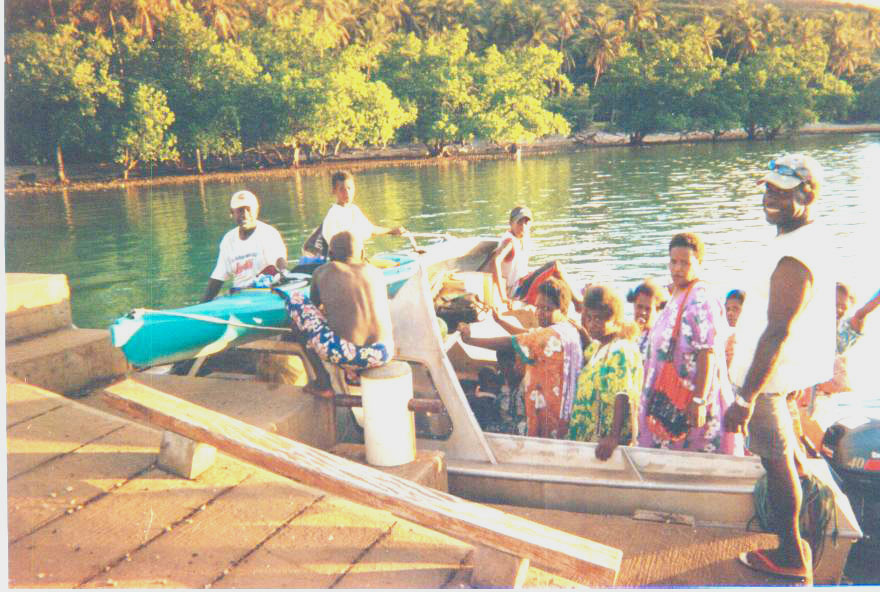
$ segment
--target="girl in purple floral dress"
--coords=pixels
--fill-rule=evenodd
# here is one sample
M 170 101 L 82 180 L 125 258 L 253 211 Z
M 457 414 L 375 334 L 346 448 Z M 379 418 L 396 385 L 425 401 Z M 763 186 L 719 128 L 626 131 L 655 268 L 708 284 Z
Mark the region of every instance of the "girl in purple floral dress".
M 734 398 L 728 378 L 724 346 L 728 331 L 724 308 L 719 299 L 712 295 L 707 284 L 698 279 L 699 268 L 703 258 L 704 246 L 699 237 L 690 233 L 681 233 L 672 238 L 669 249 L 670 259 L 669 267 L 674 287 L 672 296 L 657 318 L 649 334 L 645 362 L 645 379 L 639 417 L 639 446 L 742 455 L 744 451 L 742 436 L 723 431 L 722 418 Z M 649 393 L 662 364 L 667 360 L 679 310 L 684 307 L 678 339 L 673 351 L 673 363 L 684 385 L 695 394 L 686 411 L 690 428 L 684 440 L 673 442 L 661 439 L 651 431 L 645 417 Z

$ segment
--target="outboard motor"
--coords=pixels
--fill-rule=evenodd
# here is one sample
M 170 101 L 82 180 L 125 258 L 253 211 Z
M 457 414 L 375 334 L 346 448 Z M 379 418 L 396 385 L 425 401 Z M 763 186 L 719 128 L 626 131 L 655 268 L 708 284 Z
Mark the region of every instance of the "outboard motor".
M 864 542 L 871 546 L 880 546 L 880 419 L 863 416 L 855 416 L 842 419 L 829 427 L 824 434 L 821 450 L 822 454 L 842 481 L 841 488 L 848 497 L 865 536 Z

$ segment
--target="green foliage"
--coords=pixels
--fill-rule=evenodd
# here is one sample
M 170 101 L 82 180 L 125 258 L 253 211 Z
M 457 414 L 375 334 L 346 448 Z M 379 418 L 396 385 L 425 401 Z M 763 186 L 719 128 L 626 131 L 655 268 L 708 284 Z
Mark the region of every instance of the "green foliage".
M 336 49 L 333 29 L 320 23 L 316 12 L 306 11 L 297 19 L 278 19 L 269 27 L 253 33 L 249 40 L 265 69 L 259 89 L 255 89 L 260 112 L 251 114 L 249 121 L 259 118 L 268 123 L 261 139 L 299 147 L 305 144 L 323 155 L 329 145 L 363 146 L 367 144 L 383 146 L 392 140 L 398 128 L 415 120 L 415 110 L 411 107 L 404 107 L 384 82 L 370 80 L 366 73 L 375 61 L 372 53 L 353 45 L 343 50 Z
M 128 117 L 118 136 L 115 161 L 123 165 L 126 174 L 140 162 L 152 163 L 179 158 L 179 154 L 176 147 L 176 136 L 167 132 L 176 118 L 168 107 L 165 92 L 145 84 L 139 84 L 128 102 Z
M 818 82 L 818 87 L 813 90 L 814 110 L 819 120 L 824 121 L 843 121 L 847 119 L 855 101 L 855 94 L 850 84 L 829 73 L 825 73 Z
M 794 2 L 625 0 L 591 3 L 580 0 L 223 0 L 140 0 L 23 2 L 7 2 L 6 102 L 7 160 L 15 162 L 45 162 L 55 157 L 63 177 L 62 150 L 76 159 L 160 160 L 170 154 L 169 137 L 184 156 L 234 156 L 254 147 L 282 144 L 323 153 L 343 146 L 382 145 L 392 141 L 421 140 L 437 151 L 445 144 L 481 138 L 510 143 L 589 127 L 594 113 L 638 143 L 650 132 L 710 130 L 717 136 L 739 126 L 752 137 L 771 137 L 815 119 L 877 118 L 880 35 L 880 11 Z M 162 139 L 136 145 L 131 130 L 165 118 L 174 115 Z
M 205 25 L 200 16 L 189 8 L 183 8 L 169 15 L 164 22 L 162 34 L 148 51 L 142 53 L 142 62 L 137 66 L 142 79 L 162 89 L 168 97 L 168 104 L 176 117 L 171 131 L 178 137 L 180 147 L 191 154 L 198 149 L 203 155 L 214 154 L 227 155 L 241 152 L 242 146 L 239 113 L 242 106 L 248 99 L 248 92 L 257 80 L 259 65 L 255 56 L 248 48 L 235 41 L 221 41 L 214 30 Z
M 880 77 L 877 77 L 865 86 L 859 94 L 855 102 L 854 115 L 858 120 L 865 121 L 880 121 Z
M 716 106 L 711 102 L 728 89 L 720 83 L 723 61 L 709 58 L 700 39 L 688 37 L 678 41 L 661 40 L 642 54 L 630 51 L 612 66 L 601 86 L 596 89 L 594 96 L 600 109 L 612 113 L 611 127 L 629 134 L 632 144 L 640 144 L 646 134 L 661 131 L 690 131 L 696 129 L 717 129 L 730 119 L 728 111 L 732 106 L 726 101 Z
M 112 47 L 108 39 L 99 35 L 81 33 L 71 26 L 62 26 L 55 33 L 26 32 L 14 35 L 7 40 L 6 97 L 7 129 L 9 141 L 8 149 L 14 154 L 39 160 L 48 160 L 56 149 L 69 146 L 84 145 L 88 139 L 100 131 L 99 123 L 95 116 L 103 103 L 118 104 L 122 98 L 119 82 L 110 72 L 110 59 Z M 59 163 L 59 175 L 63 175 L 63 163 Z
M 741 125 L 751 140 L 761 134 L 770 140 L 782 132 L 795 130 L 805 124 L 816 120 L 811 92 L 808 87 L 809 73 L 801 64 L 796 50 L 790 46 L 762 51 L 744 61 L 740 67 L 737 79 L 745 104 L 740 117 Z
M 444 145 L 452 142 L 472 139 L 477 131 L 480 102 L 476 94 L 474 75 L 476 56 L 469 52 L 467 31 L 462 28 L 431 35 L 424 41 L 411 34 L 395 38 L 388 52 L 380 56 L 380 66 L 376 74 L 404 103 L 415 107 L 417 115 L 413 124 L 404 129 L 404 136 L 425 142 L 437 150 Z
M 527 141 L 550 134 L 568 134 L 571 128 L 565 118 L 544 108 L 543 102 L 551 87 L 560 85 L 563 91 L 570 91 L 570 83 L 560 72 L 563 54 L 543 46 L 521 50 L 510 50 L 502 54 L 492 45 L 481 58 L 474 62 L 474 83 L 478 89 L 480 106 L 476 119 L 476 131 L 478 135 L 499 143 Z
M 594 109 L 591 103 L 590 91 L 588 85 L 582 85 L 570 94 L 552 96 L 547 99 L 545 107 L 549 111 L 562 115 L 568 123 L 573 133 L 583 131 L 589 128 L 593 121 Z

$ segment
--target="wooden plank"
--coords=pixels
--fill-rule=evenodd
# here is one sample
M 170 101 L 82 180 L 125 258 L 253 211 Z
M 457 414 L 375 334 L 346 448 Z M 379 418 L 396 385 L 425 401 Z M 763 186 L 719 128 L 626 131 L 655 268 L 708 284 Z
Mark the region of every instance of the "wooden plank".
M 84 407 L 68 405 L 56 408 L 46 413 L 20 423 L 7 430 L 7 479 L 11 479 L 45 462 L 72 451 L 86 443 L 123 427 L 127 422 L 123 419 Z
M 122 562 L 88 583 L 85 587 L 104 587 L 113 586 L 125 588 L 155 587 L 158 579 L 163 587 L 182 588 L 206 588 L 227 570 L 234 570 L 236 564 L 276 530 L 319 498 L 320 494 L 295 485 L 288 480 L 263 470 L 254 469 L 253 475 L 213 502 L 190 521 L 180 524 L 150 544 L 148 549 L 131 555 L 130 560 Z M 161 563 L 153 559 L 156 555 L 162 558 Z
M 472 543 L 484 545 L 549 566 L 581 582 L 603 586 L 613 585 L 621 562 L 620 550 L 552 529 L 395 477 L 270 433 L 186 402 L 131 380 L 125 380 L 106 389 L 103 395 L 111 406 L 123 412 L 201 442 L 205 442 L 246 461 L 306 484 L 375 508 L 384 509 L 406 519 Z
M 6 413 L 6 424 L 7 428 L 11 426 L 36 417 L 54 409 L 67 405 L 71 401 L 56 394 L 36 386 L 24 383 L 7 376 Z
M 397 519 L 387 512 L 369 510 L 339 497 L 326 496 L 308 509 L 213 585 L 212 588 L 290 588 L 329 589 L 367 549 L 388 535 Z M 410 588 L 423 588 L 420 582 L 410 582 Z M 427 548 L 428 553 L 435 549 Z
M 130 424 L 71 453 L 64 455 L 9 482 L 7 487 L 9 518 L 8 529 L 9 539 L 14 541 L 54 519 L 64 516 L 69 509 L 73 509 L 127 481 L 153 464 L 160 435 L 159 431 L 135 424 Z
M 208 471 L 197 481 L 182 480 L 156 469 L 152 470 L 77 511 L 9 545 L 9 587 L 77 587 L 88 579 L 103 574 L 105 567 L 122 559 L 126 554 L 149 553 L 156 566 L 169 558 L 150 551 L 149 541 L 158 535 L 169 532 L 174 525 L 228 488 L 236 485 L 253 472 L 253 468 L 226 458 L 215 468 Z

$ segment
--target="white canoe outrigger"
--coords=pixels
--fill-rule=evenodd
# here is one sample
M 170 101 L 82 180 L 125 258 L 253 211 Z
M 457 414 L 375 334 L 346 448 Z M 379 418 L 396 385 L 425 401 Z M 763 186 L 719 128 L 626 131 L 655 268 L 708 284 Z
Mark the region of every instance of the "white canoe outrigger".
M 558 440 L 482 432 L 458 379 L 472 376 L 480 365 L 494 362 L 493 352 L 462 344 L 456 332 L 442 338 L 434 309 L 430 282 L 444 272 L 477 271 L 498 243 L 497 239 L 468 238 L 439 241 L 423 250 L 418 271 L 390 301 L 398 359 L 408 361 L 413 367 L 415 398 L 439 398 L 445 407 L 445 415 L 417 414 L 418 447 L 445 451 L 450 492 L 474 501 L 603 514 L 633 515 L 638 509 L 692 517 L 695 525 L 743 528 L 754 514 L 753 489 L 756 481 L 764 472 L 758 458 L 619 446 L 607 462 L 596 460 L 593 443 Z M 835 483 L 825 460 L 810 460 L 810 469 L 834 490 L 840 541 L 835 545 L 827 544 L 816 578 L 826 571 L 836 580 L 841 573 L 851 544 L 863 535 L 848 500 Z M 334 390 L 341 393 L 357 393 L 357 388 L 348 386 L 340 374 L 331 374 Z M 490 320 L 474 325 L 474 334 L 488 335 L 500 329 Z

